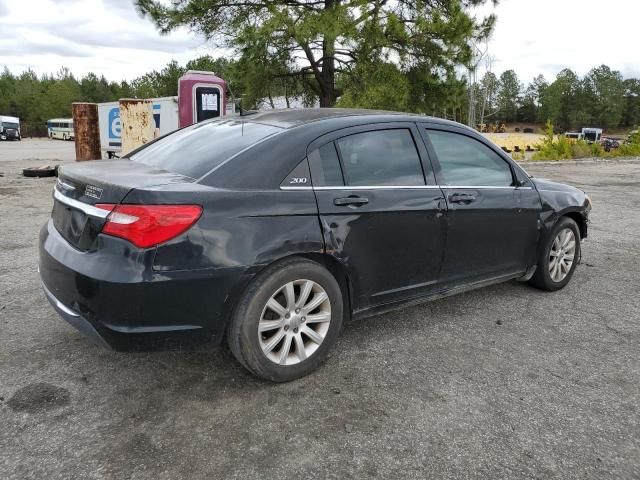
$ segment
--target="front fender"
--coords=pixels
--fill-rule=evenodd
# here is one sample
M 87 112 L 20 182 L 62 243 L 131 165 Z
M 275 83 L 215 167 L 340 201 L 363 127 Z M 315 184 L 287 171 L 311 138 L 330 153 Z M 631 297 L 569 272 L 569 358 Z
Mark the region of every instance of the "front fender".
M 541 230 L 541 239 L 540 246 L 545 245 L 551 231 L 557 222 L 561 217 L 568 216 L 575 220 L 579 227 L 582 239 L 586 238 L 587 234 L 587 227 L 589 220 L 589 214 L 591 210 L 591 203 L 587 195 L 583 191 L 571 186 L 542 179 L 532 179 L 538 191 L 541 201 L 541 210 L 540 214 Z

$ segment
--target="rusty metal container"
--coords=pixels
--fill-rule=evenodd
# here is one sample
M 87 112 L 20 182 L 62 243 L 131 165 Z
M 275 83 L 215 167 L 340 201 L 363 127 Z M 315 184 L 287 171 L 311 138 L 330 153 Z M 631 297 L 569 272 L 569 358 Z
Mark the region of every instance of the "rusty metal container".
M 119 103 L 121 130 L 121 155 L 125 155 L 155 138 L 155 123 L 153 115 L 153 101 L 145 99 L 121 99 Z
M 75 141 L 76 161 L 97 160 L 101 159 L 101 149 L 98 110 L 98 105 L 93 103 L 83 103 L 77 102 L 72 104 L 72 112 L 75 135 Z

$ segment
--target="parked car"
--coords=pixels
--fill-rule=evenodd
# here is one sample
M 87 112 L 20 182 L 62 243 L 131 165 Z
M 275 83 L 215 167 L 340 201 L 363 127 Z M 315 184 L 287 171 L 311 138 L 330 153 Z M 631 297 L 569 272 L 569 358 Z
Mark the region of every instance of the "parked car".
M 601 144 L 605 151 L 609 152 L 612 149 L 616 149 L 620 147 L 620 142 L 618 139 L 605 137 L 601 140 Z
M 200 123 L 153 141 L 120 160 L 88 162 L 60 167 L 52 214 L 40 234 L 40 272 L 47 298 L 62 317 L 100 344 L 120 350 L 184 347 L 195 342 L 227 342 L 236 359 L 254 374 L 273 381 L 288 381 L 308 374 L 324 360 L 334 344 L 344 321 L 517 278 L 547 291 L 561 290 L 570 280 L 580 259 L 580 241 L 586 238 L 590 201 L 583 191 L 567 185 L 530 177 L 516 162 L 476 131 L 451 121 L 413 115 L 338 109 L 310 109 L 267 112 Z

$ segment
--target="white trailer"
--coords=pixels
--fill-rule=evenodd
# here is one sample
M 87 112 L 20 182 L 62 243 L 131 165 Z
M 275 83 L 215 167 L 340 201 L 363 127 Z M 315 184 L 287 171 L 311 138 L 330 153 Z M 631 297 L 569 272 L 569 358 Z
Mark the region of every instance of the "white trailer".
M 602 128 L 582 128 L 582 135 L 585 140 L 590 143 L 595 143 L 600 142 L 602 136 L 603 130 Z
M 101 146 L 102 150 L 109 159 L 120 154 L 121 150 L 121 127 L 119 102 L 106 102 L 98 105 L 99 125 Z M 178 129 L 178 97 L 163 97 L 151 99 L 153 102 L 153 111 L 156 131 L 155 132 L 156 137 L 166 134 Z

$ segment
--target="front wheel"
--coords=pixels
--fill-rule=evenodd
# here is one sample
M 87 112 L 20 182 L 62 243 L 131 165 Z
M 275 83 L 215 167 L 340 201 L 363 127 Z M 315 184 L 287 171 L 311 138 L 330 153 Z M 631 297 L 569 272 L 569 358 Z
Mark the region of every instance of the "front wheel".
M 236 359 L 255 375 L 264 379 L 279 382 L 289 381 L 307 375 L 321 364 L 335 343 L 342 325 L 343 313 L 343 300 L 341 290 L 334 276 L 318 263 L 301 259 L 291 259 L 272 266 L 256 277 L 239 300 L 227 333 L 228 344 Z
M 556 291 L 566 286 L 573 275 L 580 257 L 580 233 L 577 224 L 571 218 L 563 217 L 555 225 L 539 258 L 536 271 L 530 282 L 534 287 L 549 291 Z

